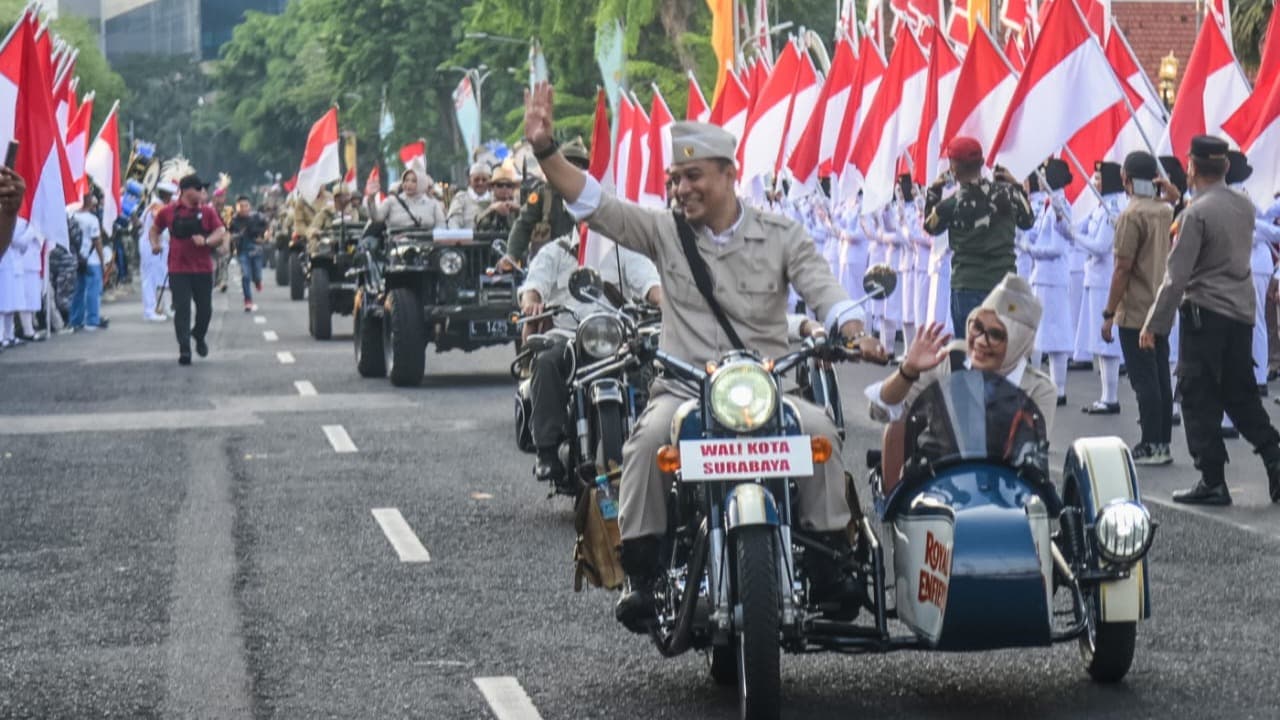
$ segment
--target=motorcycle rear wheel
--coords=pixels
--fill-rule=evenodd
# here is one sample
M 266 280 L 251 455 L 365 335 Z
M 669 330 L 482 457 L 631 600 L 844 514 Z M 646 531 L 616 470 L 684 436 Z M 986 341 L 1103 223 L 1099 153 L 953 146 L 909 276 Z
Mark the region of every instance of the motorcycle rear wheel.
M 737 599 L 742 609 L 740 626 L 736 628 L 737 662 L 741 720 L 774 720 L 779 717 L 781 700 L 778 574 L 774 529 L 768 526 L 753 526 L 737 530 L 734 535 L 736 567 L 735 572 Z
M 290 252 L 288 263 L 289 271 L 290 299 L 294 301 L 300 301 L 304 299 L 306 279 L 302 262 L 302 256 L 300 252 Z
M 313 337 L 317 340 L 329 340 L 332 335 L 332 315 L 329 292 L 330 279 L 328 273 L 323 267 L 314 268 L 310 280 L 309 311 L 311 318 L 310 324 Z

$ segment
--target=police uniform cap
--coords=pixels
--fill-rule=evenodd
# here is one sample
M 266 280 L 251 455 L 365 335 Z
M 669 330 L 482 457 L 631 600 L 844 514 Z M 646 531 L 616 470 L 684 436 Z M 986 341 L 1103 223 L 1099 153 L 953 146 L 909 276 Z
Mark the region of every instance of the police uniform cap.
M 677 165 L 698 160 L 711 159 L 735 160 L 737 145 L 736 138 L 729 132 L 713 124 L 691 121 L 682 121 L 671 124 L 672 165 Z
M 1118 163 L 1107 161 L 1100 161 L 1095 164 L 1095 169 L 1098 173 L 1100 178 L 1100 191 L 1103 195 L 1123 192 L 1123 184 L 1121 180 L 1121 167 Z
M 1132 179 L 1146 180 L 1150 181 L 1155 179 L 1159 173 L 1156 159 L 1149 153 L 1145 151 L 1135 151 L 1128 154 L 1125 158 L 1123 166 L 1124 172 Z
M 1242 183 L 1249 179 L 1253 173 L 1253 169 L 1249 164 L 1247 157 L 1239 151 L 1232 150 L 1227 153 L 1229 167 L 1225 178 L 1226 184 L 1237 184 Z
M 1206 159 L 1226 159 L 1230 145 L 1224 140 L 1213 135 L 1199 135 L 1191 138 L 1190 155 L 1195 158 Z

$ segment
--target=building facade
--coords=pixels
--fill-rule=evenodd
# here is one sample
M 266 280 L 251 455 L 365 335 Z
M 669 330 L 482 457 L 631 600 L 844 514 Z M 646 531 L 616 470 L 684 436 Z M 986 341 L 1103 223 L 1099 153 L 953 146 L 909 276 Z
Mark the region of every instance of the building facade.
M 83 17 L 98 34 L 101 47 L 108 60 L 113 63 L 130 56 L 165 57 L 182 55 L 193 56 L 202 61 L 216 59 L 221 48 L 231 37 L 233 28 L 242 21 L 245 12 L 249 10 L 272 13 L 282 13 L 288 0 L 57 0 L 59 14 Z

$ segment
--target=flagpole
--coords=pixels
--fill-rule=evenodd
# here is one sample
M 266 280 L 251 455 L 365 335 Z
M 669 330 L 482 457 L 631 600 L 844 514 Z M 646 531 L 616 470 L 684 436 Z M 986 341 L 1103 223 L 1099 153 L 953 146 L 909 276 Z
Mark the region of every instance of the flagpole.
M 1069 146 L 1064 146 L 1062 150 L 1069 158 L 1085 179 L 1086 186 L 1091 190 L 1102 206 L 1107 209 L 1108 216 L 1114 219 L 1109 208 L 1106 207 L 1103 197 L 1099 190 L 1093 184 L 1089 179 L 1093 174 L 1088 172 L 1081 162 Z
M 1111 32 L 1117 34 L 1129 55 L 1131 59 L 1141 71 L 1143 65 L 1138 61 L 1137 56 L 1128 40 L 1126 35 L 1117 27 L 1113 27 Z M 1154 98 L 1159 98 L 1160 94 L 1150 80 L 1146 72 L 1143 71 L 1139 73 L 1148 89 Z M 1168 122 L 1168 114 L 1162 109 L 1160 117 L 1162 122 Z

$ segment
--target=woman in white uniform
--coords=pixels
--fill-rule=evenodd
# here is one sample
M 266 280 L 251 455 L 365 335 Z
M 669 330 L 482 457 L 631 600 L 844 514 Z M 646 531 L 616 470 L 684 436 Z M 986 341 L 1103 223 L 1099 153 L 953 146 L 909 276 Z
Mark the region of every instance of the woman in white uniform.
M 901 230 L 900 204 L 891 203 L 878 214 L 880 227 L 877 236 L 878 256 L 882 262 L 893 268 L 898 269 L 901 254 L 905 243 Z M 903 307 L 902 298 L 905 292 L 900 282 L 899 286 L 890 297 L 877 303 L 880 307 L 881 318 L 879 336 L 882 344 L 891 355 L 895 354 L 897 332 L 901 328 L 903 317 Z
M 865 294 L 862 283 L 862 278 L 868 265 L 868 235 L 864 227 L 861 211 L 861 190 L 857 199 L 844 207 L 839 216 L 839 223 L 841 230 L 839 254 L 839 270 L 836 276 L 851 298 L 856 301 L 861 299 Z
M 1120 410 L 1118 399 L 1119 369 L 1123 360 L 1119 341 L 1105 342 L 1101 336 L 1102 314 L 1105 310 L 1114 266 L 1114 221 L 1128 204 L 1120 175 L 1120 165 L 1112 162 L 1101 162 L 1096 165 L 1095 185 L 1102 197 L 1101 202 L 1093 211 L 1076 237 L 1077 246 L 1086 253 L 1083 282 L 1084 300 L 1075 340 L 1076 347 L 1085 347 L 1098 370 L 1101 383 L 1101 398 L 1081 409 L 1088 414 L 1118 414 Z
M 15 332 L 15 316 L 26 305 L 25 290 L 25 263 L 23 257 L 30 245 L 39 242 L 30 231 L 16 231 L 8 250 L 0 258 L 0 349 L 9 348 L 19 344 Z
M 1255 380 L 1260 389 L 1266 393 L 1268 361 L 1266 310 L 1267 292 L 1275 267 L 1272 254 L 1272 244 L 1278 229 L 1273 225 L 1268 226 L 1268 222 L 1260 209 L 1255 209 L 1256 218 L 1251 255 L 1251 269 L 1256 298 L 1252 346 Z M 1246 192 L 1243 183 L 1252 175 L 1253 169 L 1244 155 L 1237 151 L 1228 151 L 1229 166 L 1226 181 L 1229 186 L 1241 192 Z
M 1070 218 L 1070 210 L 1062 190 L 1071 181 L 1071 173 L 1063 161 L 1052 158 L 1040 169 L 1049 184 L 1049 192 L 1040 191 L 1038 179 L 1033 175 L 1031 204 L 1038 217 L 1028 236 L 1028 249 L 1034 261 L 1030 283 L 1044 311 L 1037 331 L 1033 364 L 1043 355 L 1049 355 L 1051 376 L 1058 394 L 1057 406 L 1066 405 L 1067 364 L 1073 347 L 1073 327 L 1068 299 L 1070 278 L 1069 251 L 1074 234 Z
M 905 239 L 904 254 L 910 256 L 911 292 L 909 297 L 904 294 L 904 302 L 909 306 L 904 308 L 904 347 L 909 346 L 919 330 L 930 322 L 929 313 L 929 295 L 930 285 L 929 266 L 933 237 L 923 230 L 923 196 L 913 187 L 904 188 L 903 227 Z M 911 321 L 910 326 L 905 325 L 907 316 Z
M 168 269 L 169 233 L 167 229 L 160 234 L 161 254 L 154 254 L 149 239 L 155 216 L 170 200 L 177 191 L 177 185 L 166 180 L 157 185 L 153 202 L 144 213 L 141 222 L 142 230 L 138 237 L 140 265 L 142 310 L 144 320 L 150 322 L 166 322 L 168 318 L 165 313 L 156 311 L 158 292 L 166 285 Z

